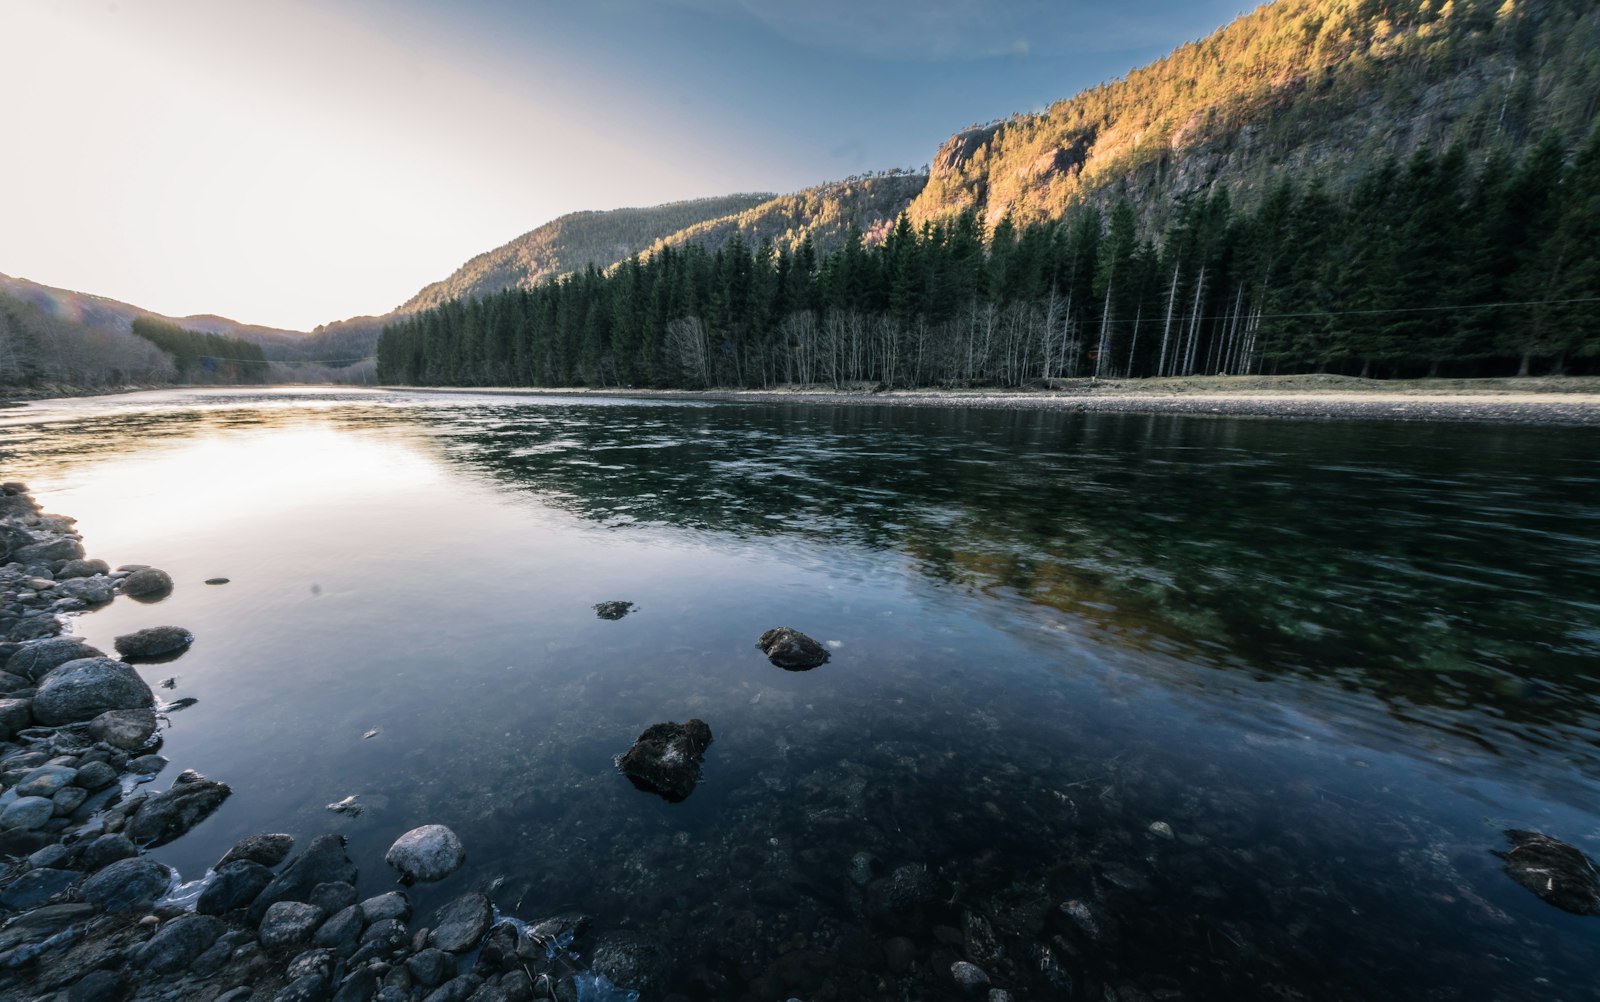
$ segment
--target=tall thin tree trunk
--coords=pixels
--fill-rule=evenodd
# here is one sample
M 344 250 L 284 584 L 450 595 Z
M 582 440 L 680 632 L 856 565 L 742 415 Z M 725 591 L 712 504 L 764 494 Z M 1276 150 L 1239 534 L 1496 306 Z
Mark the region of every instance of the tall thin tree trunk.
M 1179 275 L 1181 260 L 1175 262 L 1172 282 L 1169 291 L 1167 308 L 1160 353 L 1156 374 L 1158 376 L 1166 376 L 1169 341 L 1174 309 L 1174 305 Z

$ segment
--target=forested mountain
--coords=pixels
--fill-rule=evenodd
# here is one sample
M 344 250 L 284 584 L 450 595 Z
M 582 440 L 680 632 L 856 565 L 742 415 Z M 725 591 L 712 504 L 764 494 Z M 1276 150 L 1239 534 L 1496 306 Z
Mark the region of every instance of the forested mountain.
M 370 359 L 381 323 L 368 323 L 355 339 L 261 327 L 211 315 L 171 318 L 108 298 L 49 287 L 0 274 L 0 388 L 109 387 L 128 385 L 161 385 L 178 382 L 264 381 L 253 362 L 271 362 L 266 379 L 285 381 L 369 381 L 374 367 Z M 185 367 L 173 349 L 182 339 L 162 343 L 137 335 L 135 327 L 143 319 L 190 334 L 222 338 L 239 350 L 225 349 L 223 340 L 193 354 L 214 358 L 212 369 Z M 218 359 L 246 364 L 240 371 L 214 363 Z
M 1389 154 L 1402 159 L 1424 144 L 1438 151 L 1459 143 L 1477 163 L 1490 150 L 1530 145 L 1551 130 L 1577 144 L 1586 134 L 1600 102 L 1600 5 L 1590 0 L 1277 0 L 1148 66 L 1035 113 L 964 131 L 944 144 L 934 161 L 929 183 L 910 208 L 914 224 L 976 210 L 991 227 L 1008 214 L 1017 225 L 1061 217 L 1068 208 L 1090 198 L 1106 210 L 1118 196 L 1133 200 L 1143 226 L 1163 226 L 1179 196 L 1228 188 L 1241 205 L 1260 202 L 1280 174 L 1319 175 L 1332 193 L 1346 192 L 1371 164 Z
M 559 217 L 497 248 L 474 257 L 447 278 L 424 288 L 394 312 L 404 314 L 438 305 L 451 299 L 486 295 L 511 288 L 525 287 L 594 265 L 603 269 L 661 240 L 704 221 L 739 213 L 773 198 L 772 194 L 756 193 L 682 201 L 652 207 L 578 212 Z

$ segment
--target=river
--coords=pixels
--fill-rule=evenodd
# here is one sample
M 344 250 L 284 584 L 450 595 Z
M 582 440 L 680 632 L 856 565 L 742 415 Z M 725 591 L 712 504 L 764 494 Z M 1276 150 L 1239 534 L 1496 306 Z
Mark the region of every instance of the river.
M 0 463 L 50 510 L 77 517 L 89 556 L 164 567 L 179 586 L 156 606 L 124 599 L 77 616 L 71 630 L 108 651 L 114 635 L 171 622 L 198 636 L 181 659 L 140 668 L 161 699 L 198 701 L 168 714 L 161 785 L 190 767 L 235 788 L 217 814 L 155 855 L 196 877 L 239 837 L 262 831 L 345 834 L 366 895 L 393 886 L 382 853 L 407 828 L 445 823 L 467 844 L 463 870 L 412 893 L 420 916 L 465 890 L 486 889 L 504 915 L 592 914 L 595 936 L 629 932 L 656 955 L 644 999 L 958 999 L 951 963 L 971 961 L 1016 998 L 1594 998 L 1595 920 L 1557 911 L 1500 872 L 1506 829 L 1539 830 L 1600 853 L 1600 433 L 1592 429 L 761 404 L 319 389 L 168 391 L 38 403 L 0 413 Z M 613 762 L 650 723 L 704 719 L 714 734 L 698 789 L 680 804 L 634 789 Z M 808 673 L 773 668 L 754 641 L 781 624 L 823 640 L 833 659 Z M 635 603 L 623 620 L 599 619 L 591 607 L 612 599 Z

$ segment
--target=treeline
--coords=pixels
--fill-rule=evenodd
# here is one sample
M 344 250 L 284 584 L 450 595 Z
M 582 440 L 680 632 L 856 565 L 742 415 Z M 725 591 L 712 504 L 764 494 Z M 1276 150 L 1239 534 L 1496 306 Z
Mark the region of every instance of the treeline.
M 103 329 L 15 295 L 0 292 L 0 389 L 38 389 L 59 386 L 100 387 L 171 382 L 173 375 L 172 361 L 153 345 L 129 336 L 125 328 L 119 331 Z
M 263 383 L 270 381 L 268 365 L 261 347 L 248 341 L 213 333 L 186 329 L 176 324 L 141 315 L 132 321 L 132 333 L 158 348 L 172 359 L 177 381 L 184 383 L 223 384 Z
M 1013 386 L 1061 377 L 1332 371 L 1365 376 L 1500 375 L 1594 370 L 1600 341 L 1600 134 L 1598 129 L 1574 156 L 1551 134 L 1517 161 L 1502 152 L 1472 164 L 1461 147 L 1378 163 L 1348 194 L 1337 196 L 1319 182 L 1282 179 L 1250 211 L 1239 211 L 1227 190 L 1181 200 L 1163 234 L 1142 236 L 1127 200 L 1105 214 L 1091 207 L 1020 229 L 1004 219 L 989 233 L 973 213 L 914 229 L 905 216 L 873 247 L 854 229 L 840 250 L 820 255 L 808 241 L 792 252 L 766 242 L 754 250 L 736 238 L 717 250 L 667 248 L 604 273 L 594 268 L 536 288 L 447 303 L 384 328 L 378 347 L 378 376 L 383 382 L 444 385 L 763 386 L 786 383 Z

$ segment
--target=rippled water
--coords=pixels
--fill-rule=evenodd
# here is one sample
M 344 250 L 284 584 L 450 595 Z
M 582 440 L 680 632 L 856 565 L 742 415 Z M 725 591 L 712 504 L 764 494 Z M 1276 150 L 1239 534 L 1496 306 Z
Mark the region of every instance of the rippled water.
M 1587 430 L 626 401 L 461 394 L 279 391 L 162 393 L 38 404 L 0 414 L 0 464 L 52 510 L 78 516 L 90 556 L 166 567 L 180 588 L 157 607 L 123 601 L 79 617 L 74 630 L 107 649 L 114 634 L 171 621 L 200 638 L 181 660 L 142 669 L 163 698 L 200 701 L 171 715 L 164 754 L 236 788 L 215 817 L 157 855 L 196 876 L 238 837 L 263 830 L 346 833 L 368 893 L 390 883 L 382 851 L 415 824 L 448 823 L 469 846 L 465 869 L 416 895 L 421 913 L 464 890 L 490 887 L 501 910 L 530 920 L 573 908 L 658 944 L 662 968 L 646 999 L 960 998 L 949 964 L 972 959 L 1018 998 L 1474 998 L 1594 998 L 1597 920 L 1557 912 L 1499 872 L 1504 828 L 1538 828 L 1599 856 L 1600 435 Z M 704 719 L 715 734 L 699 789 L 678 805 L 635 790 L 611 762 L 651 722 Z M 753 642 L 770 626 L 791 625 L 831 644 L 832 662 L 805 674 L 770 667 Z M 589 607 L 616 598 L 637 604 L 625 620 L 604 622 Z M 354 795 L 359 815 L 324 809 Z

